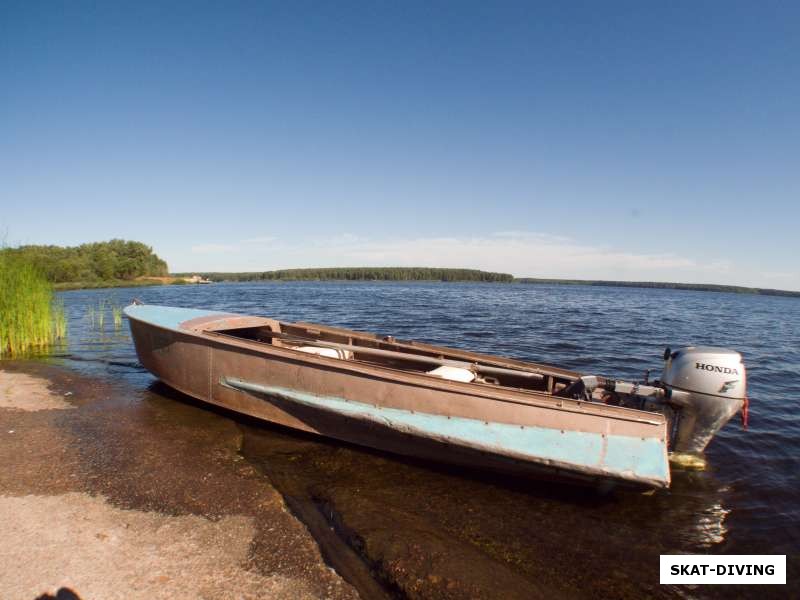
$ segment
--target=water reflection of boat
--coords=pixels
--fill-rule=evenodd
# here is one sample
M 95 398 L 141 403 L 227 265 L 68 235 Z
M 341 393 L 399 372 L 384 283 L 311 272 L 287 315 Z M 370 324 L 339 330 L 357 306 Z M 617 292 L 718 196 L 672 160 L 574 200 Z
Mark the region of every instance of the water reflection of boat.
M 146 368 L 169 385 L 198 399 L 278 424 L 391 452 L 505 472 L 563 476 L 585 481 L 607 480 L 643 487 L 667 487 L 671 481 L 667 456 L 671 437 L 680 440 L 679 405 L 691 407 L 691 394 L 663 385 L 635 384 L 582 374 L 560 368 L 307 323 L 288 323 L 271 319 L 200 310 L 136 304 L 125 308 L 139 359 Z M 704 423 L 705 413 L 689 410 L 687 423 L 694 429 Z

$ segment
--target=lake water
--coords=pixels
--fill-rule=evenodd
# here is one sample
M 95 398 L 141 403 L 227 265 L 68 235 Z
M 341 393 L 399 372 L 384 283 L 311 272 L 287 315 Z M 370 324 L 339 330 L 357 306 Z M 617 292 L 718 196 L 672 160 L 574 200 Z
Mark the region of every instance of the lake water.
M 407 542 L 414 527 L 452 546 L 452 555 L 474 562 L 473 550 L 490 564 L 499 564 L 520 581 L 551 583 L 579 596 L 593 590 L 610 595 L 723 597 L 725 587 L 667 588 L 658 585 L 658 555 L 664 553 L 789 554 L 789 581 L 797 579 L 800 527 L 800 299 L 687 291 L 577 286 L 486 284 L 292 282 L 77 291 L 64 293 L 70 335 L 61 360 L 73 369 L 122 381 L 139 390 L 152 385 L 153 377 L 139 368 L 126 323 L 116 330 L 109 313 L 102 327 L 88 313 L 101 299 L 123 306 L 136 297 L 147 303 L 213 309 L 322 323 L 562 366 L 582 371 L 638 380 L 649 367 L 658 377 L 664 348 L 708 343 L 741 351 L 749 373 L 750 427 L 744 432 L 737 417 L 713 440 L 706 453 L 708 465 L 704 471 L 675 471 L 672 488 L 649 496 L 623 494 L 601 497 L 554 483 L 523 485 L 387 456 L 243 422 L 244 457 L 285 488 L 312 490 L 309 495 L 337 510 L 350 529 L 373 532 L 375 548 L 391 548 L 394 540 Z M 381 524 L 379 535 L 373 526 L 390 512 L 407 526 Z M 786 593 L 774 588 L 758 595 Z M 743 586 L 736 593 L 755 594 Z

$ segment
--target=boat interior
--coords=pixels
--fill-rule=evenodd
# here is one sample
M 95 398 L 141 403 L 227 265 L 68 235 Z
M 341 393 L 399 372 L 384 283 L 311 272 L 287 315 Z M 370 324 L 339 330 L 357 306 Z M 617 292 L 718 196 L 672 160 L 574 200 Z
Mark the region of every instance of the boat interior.
M 543 365 L 397 339 L 392 336 L 381 336 L 338 328 L 305 323 L 289 323 L 265 318 L 249 319 L 238 324 L 227 320 L 220 324 L 209 323 L 202 329 L 205 334 L 288 348 L 300 352 L 347 361 L 353 361 L 465 383 L 559 395 L 581 376 L 577 373 Z

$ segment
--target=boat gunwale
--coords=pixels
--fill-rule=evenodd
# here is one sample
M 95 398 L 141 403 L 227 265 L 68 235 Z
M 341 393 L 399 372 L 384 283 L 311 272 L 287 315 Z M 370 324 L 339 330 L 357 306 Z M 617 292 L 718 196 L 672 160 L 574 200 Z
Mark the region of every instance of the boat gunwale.
M 207 342 L 215 342 L 222 346 L 232 346 L 252 351 L 263 356 L 274 356 L 291 360 L 311 366 L 322 366 L 392 382 L 399 382 L 423 388 L 473 396 L 489 400 L 553 410 L 633 422 L 659 428 L 665 427 L 666 423 L 664 416 L 657 413 L 604 404 L 558 397 L 539 391 L 503 387 L 503 388 L 477 386 L 473 383 L 449 381 L 423 373 L 416 373 L 361 361 L 343 361 L 339 359 L 305 353 L 295 349 L 237 337 L 217 331 L 190 329 L 171 327 L 133 316 L 126 312 L 128 318 L 150 327 L 173 333 L 178 333 Z M 247 317 L 231 313 L 220 313 L 220 317 Z M 661 433 L 651 437 L 663 438 Z
M 180 323 L 180 329 L 195 331 L 201 333 L 221 333 L 242 329 L 250 329 L 262 326 L 270 327 L 276 324 L 281 327 L 280 333 L 284 333 L 283 327 L 299 328 L 316 334 L 325 333 L 344 336 L 377 344 L 377 349 L 387 349 L 382 346 L 389 346 L 399 352 L 406 351 L 411 355 L 452 360 L 467 362 L 484 363 L 488 366 L 506 368 L 539 375 L 567 379 L 573 382 L 582 376 L 579 372 L 541 363 L 535 363 L 512 358 L 479 353 L 468 350 L 424 343 L 415 340 L 387 339 L 376 334 L 308 322 L 288 322 L 267 317 L 243 315 L 232 313 L 218 313 L 218 315 L 209 315 L 190 319 Z M 329 340 L 314 340 L 309 338 L 308 342 L 329 343 Z M 251 340 L 239 336 L 227 334 L 240 339 Z M 374 348 L 364 346 L 365 352 Z M 507 386 L 502 386 L 508 389 L 517 389 Z M 225 326 L 218 327 L 219 323 Z
M 277 321 L 282 325 L 286 325 L 308 329 L 314 329 L 340 335 L 353 334 L 357 337 L 384 344 L 389 343 L 398 347 L 435 353 L 451 353 L 455 360 L 470 360 L 474 358 L 485 361 L 493 366 L 497 366 L 509 368 L 521 368 L 529 369 L 542 375 L 566 378 L 576 380 L 582 376 L 579 372 L 541 363 L 535 363 L 513 358 L 497 356 L 444 346 L 439 346 L 413 340 L 407 340 L 395 339 L 390 342 L 381 338 L 375 334 L 307 322 L 289 322 Z

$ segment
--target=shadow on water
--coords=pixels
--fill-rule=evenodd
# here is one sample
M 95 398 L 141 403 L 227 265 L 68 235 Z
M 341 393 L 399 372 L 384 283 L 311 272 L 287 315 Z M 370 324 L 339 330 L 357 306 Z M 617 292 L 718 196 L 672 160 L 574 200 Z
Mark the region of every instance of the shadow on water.
M 264 469 L 260 461 L 249 461 L 278 489 L 291 512 L 302 521 L 317 542 L 325 562 L 357 589 L 363 598 L 401 598 L 405 596 L 397 589 L 376 577 L 374 572 L 351 547 L 344 542 L 325 515 L 316 499 L 307 493 L 302 485 L 286 473 Z M 301 432 L 292 432 L 277 425 L 266 424 L 255 419 L 215 406 L 206 404 L 171 388 L 159 381 L 153 381 L 147 388 L 153 398 L 162 398 L 174 401 L 175 406 L 184 406 L 198 409 L 205 414 L 214 414 L 223 419 L 232 419 L 243 434 L 240 455 L 246 458 L 243 448 L 248 431 L 262 429 L 268 435 L 273 432 L 277 440 L 284 440 L 295 444 L 297 448 L 305 446 L 315 446 L 320 443 L 320 438 Z M 279 454 L 282 449 L 275 449 Z M 286 448 L 290 453 L 292 448 Z
M 619 490 L 602 493 L 594 489 L 559 483 L 515 478 L 388 454 L 298 432 L 206 405 L 155 382 L 149 388 L 154 394 L 234 420 L 242 433 L 241 456 L 267 477 L 317 540 L 328 563 L 367 597 L 491 597 L 500 588 L 505 598 L 557 597 L 586 597 L 588 590 L 610 597 L 674 597 L 678 589 L 658 584 L 658 555 L 670 553 L 715 553 L 726 540 L 728 510 L 713 472 L 677 471 L 671 489 L 647 495 Z M 703 589 L 692 592 L 691 597 L 716 597 L 716 590 Z

